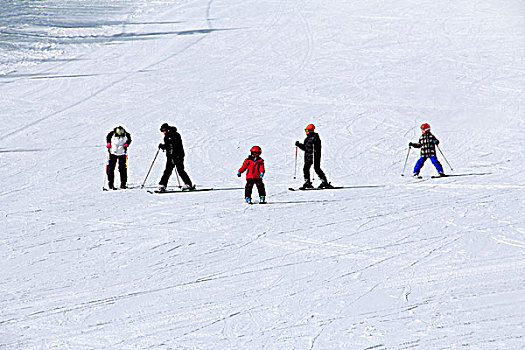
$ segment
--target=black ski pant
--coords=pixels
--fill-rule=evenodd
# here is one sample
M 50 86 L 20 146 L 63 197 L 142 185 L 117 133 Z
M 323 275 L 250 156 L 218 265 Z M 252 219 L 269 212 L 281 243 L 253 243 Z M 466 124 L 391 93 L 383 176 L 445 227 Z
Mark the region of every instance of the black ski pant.
M 303 172 L 305 181 L 310 181 L 310 169 L 312 165 L 314 166 L 314 170 L 322 181 L 326 181 L 326 176 L 324 172 L 322 170 L 320 166 L 321 161 L 321 157 L 319 156 L 320 157 L 315 157 L 315 161 L 312 157 L 306 157 L 303 169 Z
M 167 158 L 166 167 L 163 174 L 159 184 L 167 187 L 168 181 L 172 173 L 175 167 L 178 173 L 178 174 L 184 183 L 185 184 L 191 187 L 192 186 L 192 182 L 185 170 L 184 165 L 184 157 L 174 157 L 168 156 Z
M 246 178 L 247 182 L 245 186 L 245 198 L 251 198 L 252 192 L 254 185 L 256 186 L 259 194 L 259 197 L 266 197 L 265 187 L 263 182 L 262 179 L 258 178 L 256 179 L 247 179 Z
M 120 175 L 120 181 L 121 187 L 125 187 L 127 183 L 127 155 L 119 155 L 109 154 L 107 169 L 108 185 L 110 187 L 114 187 L 114 172 L 117 162 L 118 164 L 118 168 Z

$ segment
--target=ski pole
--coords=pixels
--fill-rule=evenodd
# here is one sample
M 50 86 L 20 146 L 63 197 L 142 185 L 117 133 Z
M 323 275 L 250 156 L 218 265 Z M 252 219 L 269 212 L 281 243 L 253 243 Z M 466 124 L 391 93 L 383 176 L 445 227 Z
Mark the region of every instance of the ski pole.
M 180 180 L 178 171 L 176 165 L 174 168 L 176 176 L 178 182 L 178 186 L 181 190 L 182 188 Z
M 439 146 L 440 145 L 436 145 L 438 149 L 449 166 L 451 170 L 454 170 L 450 164 L 441 150 Z
M 142 185 L 141 184 L 141 189 L 145 187 L 144 186 L 149 175 L 155 162 L 160 150 L 160 148 L 158 148 L 154 158 L 149 169 Z
M 315 180 L 315 173 L 316 175 L 315 168 L 315 144 L 313 144 L 312 147 L 312 154 L 313 160 L 312 158 L 313 163 L 314 171 L 313 170 L 312 180 Z
M 407 155 L 404 165 L 403 170 L 401 176 L 404 176 L 405 169 L 406 167 L 410 152 L 411 148 L 411 147 L 410 145 L 407 153 Z
M 294 179 L 296 179 L 297 169 L 297 162 L 298 152 L 298 148 L 296 145 L 295 150 L 295 156 L 294 173 Z

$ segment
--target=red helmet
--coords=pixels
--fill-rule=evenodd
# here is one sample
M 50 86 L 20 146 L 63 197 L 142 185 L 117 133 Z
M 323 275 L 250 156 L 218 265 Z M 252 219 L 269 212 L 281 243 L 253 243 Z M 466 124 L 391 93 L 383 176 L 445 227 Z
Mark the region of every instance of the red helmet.
M 253 146 L 250 150 L 251 153 L 256 153 L 254 154 L 260 155 L 262 153 L 262 149 L 258 146 Z
M 305 130 L 307 133 L 312 132 L 315 130 L 315 126 L 314 124 L 310 124 L 306 126 Z
M 421 128 L 422 131 L 426 132 L 431 130 L 431 128 L 429 124 L 427 123 L 423 123 L 425 124 L 422 124 L 420 128 Z

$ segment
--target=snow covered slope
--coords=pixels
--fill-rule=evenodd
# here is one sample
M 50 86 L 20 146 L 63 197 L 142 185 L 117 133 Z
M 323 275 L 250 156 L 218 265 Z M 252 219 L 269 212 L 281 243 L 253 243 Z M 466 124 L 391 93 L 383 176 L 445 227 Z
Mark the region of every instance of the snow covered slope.
M 92 47 L 93 37 L 74 60 L 46 62 L 0 78 L 0 178 L 4 181 L 0 194 L 0 349 L 407 349 L 523 349 L 525 342 L 525 236 L 524 172 L 525 6 L 521 0 L 485 1 L 337 1 L 178 1 L 154 1 L 102 46 Z M 152 196 L 143 190 L 104 192 L 105 134 L 121 124 L 134 136 L 128 161 L 130 184 L 141 185 L 161 140 L 159 126 L 164 122 L 177 126 L 185 142 L 187 171 L 197 185 L 222 191 Z M 294 141 L 304 139 L 304 126 L 314 122 L 323 141 L 323 167 L 331 182 L 348 188 L 333 191 L 291 192 L 286 188 L 301 184 L 301 156 L 294 181 Z M 405 176 L 401 178 L 408 142 L 417 140 L 421 123 L 429 122 L 451 167 L 439 156 L 448 173 L 466 176 L 430 179 L 435 172 L 430 162 L 423 170 L 424 180 L 414 180 L 409 176 L 418 154 L 411 152 Z M 243 204 L 243 181 L 234 176 L 251 146 L 261 145 L 267 169 L 268 206 Z M 156 186 L 165 164 L 162 155 L 153 167 L 147 186 Z

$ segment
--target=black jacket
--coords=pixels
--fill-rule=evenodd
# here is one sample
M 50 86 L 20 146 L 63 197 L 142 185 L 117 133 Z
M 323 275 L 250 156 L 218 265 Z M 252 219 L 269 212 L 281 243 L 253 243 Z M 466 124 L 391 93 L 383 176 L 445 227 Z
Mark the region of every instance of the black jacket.
M 428 157 L 436 156 L 436 151 L 435 147 L 439 144 L 439 140 L 429 131 L 423 134 L 420 138 L 418 143 L 410 143 L 411 146 L 417 148 L 421 148 L 421 157 L 429 158 Z
M 167 157 L 180 158 L 184 158 L 185 154 L 181 137 L 179 133 L 177 132 L 177 128 L 173 126 L 170 126 L 164 137 L 164 143 L 159 145 L 159 149 L 160 148 L 166 151 Z
M 321 142 L 319 135 L 315 132 L 311 132 L 307 134 L 307 135 L 303 143 L 296 142 L 296 146 L 305 152 L 305 161 L 312 161 L 315 155 L 315 159 L 320 159 L 322 147 Z

